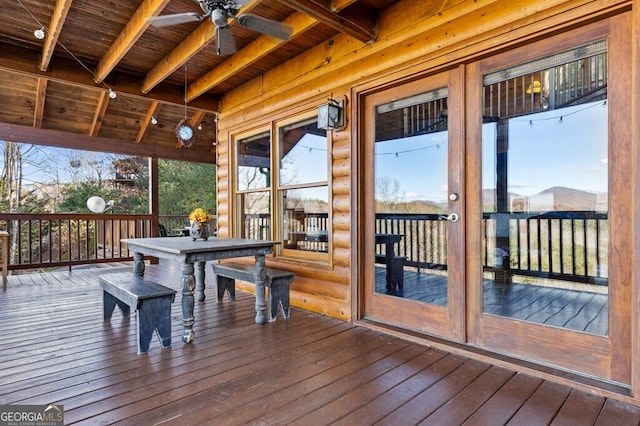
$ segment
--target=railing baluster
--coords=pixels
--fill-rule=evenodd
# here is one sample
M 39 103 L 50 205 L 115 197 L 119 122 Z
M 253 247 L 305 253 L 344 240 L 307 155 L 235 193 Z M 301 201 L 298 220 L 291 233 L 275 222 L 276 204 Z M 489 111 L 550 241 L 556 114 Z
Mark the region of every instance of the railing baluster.
M 588 230 L 587 225 L 587 220 L 585 217 L 583 220 L 582 218 L 583 228 L 583 236 L 584 252 L 583 256 L 584 264 L 584 277 L 588 276 L 588 245 L 587 234 Z
M 601 265 L 600 252 L 600 221 L 596 219 L 595 224 L 595 229 L 596 234 L 595 239 L 595 260 L 596 258 L 595 273 L 596 277 L 600 278 L 602 276 L 601 274 L 601 270 L 600 263 Z
M 572 258 L 572 263 L 571 274 L 574 275 L 576 274 L 576 259 L 575 228 L 575 222 L 573 219 L 570 223 L 571 227 L 571 236 Z

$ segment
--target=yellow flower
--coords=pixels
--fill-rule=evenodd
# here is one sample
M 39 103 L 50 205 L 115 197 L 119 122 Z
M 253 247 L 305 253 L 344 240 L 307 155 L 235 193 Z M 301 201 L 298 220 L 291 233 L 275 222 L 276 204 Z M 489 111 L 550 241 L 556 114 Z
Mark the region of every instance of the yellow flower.
M 193 222 L 206 223 L 210 222 L 212 219 L 212 215 L 208 212 L 202 208 L 197 208 L 191 212 L 189 216 L 189 220 L 193 223 Z

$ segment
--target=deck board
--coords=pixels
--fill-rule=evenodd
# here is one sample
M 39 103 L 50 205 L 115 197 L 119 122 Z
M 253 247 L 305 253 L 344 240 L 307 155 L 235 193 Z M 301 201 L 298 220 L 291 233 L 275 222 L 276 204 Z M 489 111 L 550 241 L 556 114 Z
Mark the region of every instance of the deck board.
M 608 335 L 608 296 L 605 294 L 519 283 L 503 283 L 485 278 L 483 285 L 484 299 L 483 297 L 484 312 L 535 323 L 567 328 L 572 330 L 583 331 L 601 335 Z M 403 275 L 403 289 L 387 290 L 386 285 L 386 269 L 382 266 L 376 266 L 376 292 L 380 293 L 440 306 L 447 306 L 447 289 L 448 281 L 446 276 L 429 270 L 416 271 L 415 268 L 405 268 Z
M 108 269 L 96 268 L 9 276 L 9 290 L 0 294 L 0 404 L 38 404 L 55 403 L 65 405 L 65 424 L 231 424 L 367 425 L 456 424 L 482 425 L 491 424 L 639 424 L 639 408 L 425 346 L 339 320 L 293 308 L 291 318 L 261 325 L 255 324 L 254 296 L 239 291 L 236 301 L 216 302 L 214 288 L 207 289 L 208 301 L 196 304 L 196 344 L 182 344 L 180 291 L 172 307 L 172 347 L 163 350 L 155 337 L 147 354 L 136 354 L 135 318 L 123 318 L 117 309 L 110 323 L 102 320 L 102 295 L 97 276 Z M 147 267 L 147 276 L 179 290 L 179 266 L 164 262 Z M 207 286 L 213 287 L 211 276 L 207 275 Z

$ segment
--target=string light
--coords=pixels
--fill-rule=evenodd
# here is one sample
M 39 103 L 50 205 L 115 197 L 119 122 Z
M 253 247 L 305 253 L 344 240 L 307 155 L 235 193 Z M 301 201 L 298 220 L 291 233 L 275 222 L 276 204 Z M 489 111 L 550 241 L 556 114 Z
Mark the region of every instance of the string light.
M 411 149 L 399 151 L 389 152 L 376 152 L 375 156 L 376 155 L 395 155 L 396 158 L 399 158 L 399 154 L 402 154 L 412 152 L 420 151 L 433 148 L 439 149 L 440 148 L 440 144 L 432 144 L 434 145 L 430 145 L 418 148 Z
M 530 127 L 534 127 L 534 122 L 548 121 L 553 120 L 558 120 L 559 125 L 564 123 L 564 118 L 587 110 L 601 105 L 602 109 L 607 107 L 607 100 L 605 100 L 601 103 L 598 103 L 586 106 L 586 107 L 561 115 L 542 118 L 532 119 L 523 119 L 513 118 L 512 121 L 528 121 Z
M 34 31 L 34 36 L 39 39 L 43 39 L 45 35 L 46 28 L 43 24 L 25 5 L 21 0 L 16 0 L 20 5 L 32 18 L 40 27 L 40 29 Z M 56 38 L 55 42 L 80 65 L 93 76 L 94 80 L 98 81 L 97 75 L 87 66 L 74 54 L 64 45 Z M 102 84 L 109 89 L 109 97 L 114 100 L 118 95 L 102 80 Z
M 41 27 L 40 29 L 36 29 L 34 32 L 34 36 L 38 39 L 41 40 L 45 38 L 45 27 Z
M 152 116 L 151 119 L 151 124 L 153 125 L 157 125 L 158 122 L 156 118 L 154 117 L 156 116 Z
M 310 146 L 300 145 L 296 145 L 297 147 L 309 149 L 307 150 L 310 152 L 314 151 L 312 150 L 320 151 L 324 151 L 326 152 L 327 150 L 323 148 L 314 147 Z

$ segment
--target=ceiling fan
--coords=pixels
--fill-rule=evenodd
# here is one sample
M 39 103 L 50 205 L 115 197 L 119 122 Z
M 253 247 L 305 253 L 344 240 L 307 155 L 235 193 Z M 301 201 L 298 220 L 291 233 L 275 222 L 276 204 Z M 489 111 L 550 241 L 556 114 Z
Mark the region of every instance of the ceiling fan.
M 153 17 L 148 20 L 152 25 L 160 27 L 176 25 L 191 22 L 202 21 L 207 18 L 211 18 L 216 27 L 217 55 L 227 55 L 235 53 L 237 49 L 231 29 L 227 23 L 230 18 L 234 18 L 247 0 L 193 0 L 199 4 L 204 13 L 191 12 Z M 269 19 L 249 14 L 240 14 L 236 19 L 241 26 L 261 33 L 285 40 L 289 38 L 293 30 L 291 26 Z

